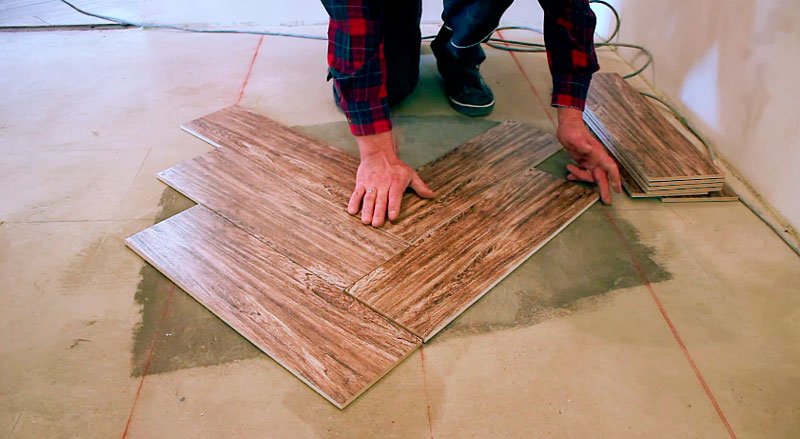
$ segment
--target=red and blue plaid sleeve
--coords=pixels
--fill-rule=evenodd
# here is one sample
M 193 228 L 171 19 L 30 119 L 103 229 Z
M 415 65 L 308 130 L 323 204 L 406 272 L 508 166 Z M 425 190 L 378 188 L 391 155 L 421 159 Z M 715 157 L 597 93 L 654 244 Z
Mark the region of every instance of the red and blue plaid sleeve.
M 333 79 L 340 106 L 349 121 L 351 132 L 357 136 L 375 134 L 391 130 L 392 126 L 389 116 L 386 83 L 386 69 L 383 46 L 383 36 L 381 26 L 381 6 L 379 0 L 323 0 L 322 2 L 330 17 L 328 32 L 328 54 L 329 78 Z
M 544 12 L 544 35 L 548 60 L 553 82 L 551 106 L 577 108 L 583 110 L 591 79 L 592 74 L 599 69 L 593 41 L 596 24 L 596 17 L 590 7 L 588 0 L 539 0 Z

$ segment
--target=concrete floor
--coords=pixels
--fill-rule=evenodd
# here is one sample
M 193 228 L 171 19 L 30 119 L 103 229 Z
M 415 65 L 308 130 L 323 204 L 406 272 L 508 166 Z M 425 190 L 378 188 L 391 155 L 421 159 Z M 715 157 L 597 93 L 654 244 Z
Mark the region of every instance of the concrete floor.
M 325 82 L 325 42 L 242 35 L 203 35 L 156 31 L 114 30 L 83 32 L 0 33 L 0 148 L 0 325 L 5 336 L 0 348 L 0 433 L 8 437 L 268 437 L 272 438 L 657 437 L 799 437 L 800 425 L 800 260 L 741 203 L 674 205 L 617 197 L 613 207 L 595 206 L 436 337 L 345 410 L 341 412 L 249 344 L 122 245 L 123 238 L 192 205 L 156 180 L 155 172 L 211 149 L 178 129 L 179 124 L 237 102 L 351 151 L 354 146 Z M 497 109 L 486 121 L 459 117 L 444 103 L 428 48 L 424 48 L 422 84 L 414 95 L 395 110 L 406 158 L 415 165 L 426 162 L 497 121 L 514 118 L 553 133 L 553 110 L 546 106 L 549 80 L 545 56 L 491 51 L 483 72 L 497 94 Z M 604 70 L 628 70 L 611 51 L 600 53 Z M 543 164 L 543 168 L 562 175 L 562 154 Z M 320 33 L 321 28 L 295 29 Z

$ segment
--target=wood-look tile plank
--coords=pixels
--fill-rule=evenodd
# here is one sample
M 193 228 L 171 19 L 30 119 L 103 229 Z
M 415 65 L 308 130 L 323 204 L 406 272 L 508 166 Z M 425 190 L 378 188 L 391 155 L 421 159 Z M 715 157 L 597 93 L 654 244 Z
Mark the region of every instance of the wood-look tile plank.
M 665 192 L 678 190 L 720 190 L 724 185 L 724 183 L 698 183 L 696 184 L 675 185 L 671 186 L 647 187 L 645 190 L 643 187 L 643 191 L 650 193 Z
M 475 203 L 436 229 L 417 240 L 409 247 L 360 280 L 349 290 L 351 294 L 427 341 L 595 202 L 599 198 L 594 191 L 552 177 L 537 169 L 529 169 L 522 174 L 506 180 L 492 188 L 479 194 Z
M 633 198 L 651 198 L 669 196 L 698 195 L 705 195 L 710 192 L 719 191 L 722 185 L 702 185 L 696 186 L 692 185 L 684 186 L 679 186 L 672 188 L 660 188 L 644 190 L 630 175 L 624 167 L 620 166 L 620 171 L 622 184 L 627 193 Z
M 224 148 L 212 151 L 163 171 L 159 175 L 160 179 L 197 203 L 203 204 L 252 234 L 270 246 L 334 285 L 345 288 L 405 247 L 407 243 L 380 229 L 365 226 L 356 218 L 346 213 L 344 205 L 337 205 L 320 197 L 318 192 L 308 191 L 301 185 L 293 185 L 291 179 L 282 178 L 235 151 Z
M 486 131 L 434 161 L 419 168 L 417 173 L 438 194 L 434 200 L 426 200 L 409 193 L 404 196 L 402 212 L 391 232 L 408 241 L 414 240 L 468 208 L 474 203 L 476 195 L 492 187 L 502 180 L 519 174 L 540 163 L 562 148 L 552 135 L 530 128 L 518 122 L 507 121 Z
M 232 106 L 184 124 L 182 129 L 217 147 L 229 148 L 247 157 L 277 175 L 289 179 L 294 183 L 338 205 L 345 206 L 354 187 L 359 159 L 337 148 L 325 144 L 304 135 L 266 117 L 250 111 L 240 106 Z
M 729 186 L 725 185 L 723 189 L 719 191 L 712 191 L 707 194 L 699 195 L 671 196 L 667 197 L 662 197 L 660 201 L 667 203 L 685 203 L 708 202 L 719 202 L 738 201 L 739 199 L 736 194 Z
M 342 408 L 396 365 L 420 344 L 419 338 L 375 312 L 342 291 L 332 286 L 205 207 L 195 206 L 130 237 L 126 242 L 129 246 L 212 312 L 336 406 Z
M 595 129 L 607 134 L 604 143 L 610 140 L 610 144 L 605 144 L 629 170 L 633 174 L 640 172 L 644 182 L 651 184 L 660 181 L 698 179 L 723 177 L 716 166 L 673 126 L 665 118 L 660 112 L 617 74 L 605 73 L 594 75 L 587 102 L 586 121 Z
M 655 198 L 669 196 L 706 195 L 713 191 L 706 189 L 685 189 L 668 191 L 654 192 L 645 192 L 639 188 L 636 184 L 623 179 L 622 183 L 625 190 L 632 198 Z

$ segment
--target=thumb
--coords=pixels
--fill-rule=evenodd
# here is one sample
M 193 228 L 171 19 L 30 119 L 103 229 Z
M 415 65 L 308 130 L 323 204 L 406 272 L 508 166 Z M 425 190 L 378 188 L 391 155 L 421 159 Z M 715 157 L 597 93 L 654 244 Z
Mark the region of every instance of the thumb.
M 424 198 L 433 198 L 435 195 L 434 191 L 428 187 L 426 183 L 414 172 L 411 176 L 410 187 L 420 196 Z

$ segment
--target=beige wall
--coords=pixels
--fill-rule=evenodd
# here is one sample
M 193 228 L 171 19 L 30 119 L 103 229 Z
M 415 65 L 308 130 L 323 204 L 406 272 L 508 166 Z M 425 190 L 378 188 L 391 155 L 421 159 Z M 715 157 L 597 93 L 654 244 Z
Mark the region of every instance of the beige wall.
M 693 122 L 715 145 L 723 158 L 736 168 L 763 197 L 796 228 L 800 228 L 800 114 L 798 107 L 800 93 L 800 0 L 611 0 L 621 14 L 623 23 L 619 40 L 641 44 L 651 49 L 656 59 L 655 79 L 649 71 L 645 77 L 681 107 Z M 601 31 L 606 20 L 601 14 Z

